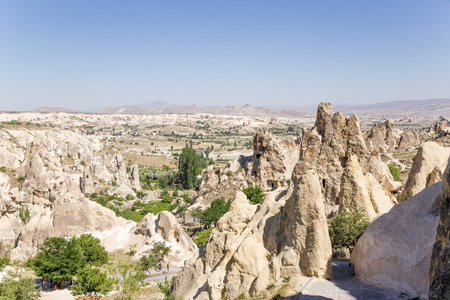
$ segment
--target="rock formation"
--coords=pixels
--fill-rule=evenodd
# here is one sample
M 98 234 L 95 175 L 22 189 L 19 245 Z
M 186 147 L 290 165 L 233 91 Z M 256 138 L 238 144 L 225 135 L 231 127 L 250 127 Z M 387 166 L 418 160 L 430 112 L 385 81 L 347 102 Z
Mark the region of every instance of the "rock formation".
M 450 299 L 450 159 L 449 161 L 444 175 L 443 182 L 442 195 L 439 210 L 439 221 L 436 236 L 436 241 L 434 245 L 431 259 L 430 272 L 430 278 L 429 299 L 433 300 L 444 299 Z
M 316 123 L 313 129 L 309 132 L 304 129 L 301 144 L 300 157 L 295 170 L 296 174 L 301 174 L 309 169 L 315 169 L 319 176 L 325 203 L 325 211 L 328 216 L 337 210 L 340 199 L 341 179 L 348 159 L 353 155 L 358 158 L 358 163 L 363 175 L 370 173 L 378 182 L 381 182 L 387 196 L 392 196 L 388 193 L 394 192 L 397 187 L 387 167 L 381 160 L 378 153 L 369 151 L 360 128 L 358 117 L 356 115 L 346 116 L 340 113 L 333 113 L 330 103 L 326 103 L 322 102 L 318 108 Z
M 413 148 L 419 145 L 420 141 L 417 133 L 413 130 L 409 131 L 405 131 L 401 136 L 398 145 L 397 149 L 400 150 L 408 150 Z
M 232 203 L 229 211 L 219 220 L 217 229 L 213 230 L 202 255 L 190 261 L 177 278 L 171 288 L 171 294 L 182 296 L 186 299 L 233 299 L 243 293 L 254 295 L 266 288 L 269 283 L 279 280 L 283 276 L 296 276 L 301 275 L 323 277 L 331 277 L 331 248 L 318 175 L 312 170 L 293 177 L 294 182 L 283 195 L 277 197 L 275 192 L 269 192 L 260 207 L 250 204 L 242 192 L 237 192 L 236 198 Z
M 355 272 L 358 279 L 380 287 L 394 289 L 408 294 L 413 297 L 425 297 L 428 293 L 428 276 L 432 250 L 435 239 L 435 234 L 438 222 L 437 211 L 440 199 L 442 183 L 437 183 L 422 191 L 406 201 L 393 207 L 389 212 L 379 217 L 372 222 L 358 241 L 351 256 L 351 261 L 355 266 Z
M 418 193 L 425 188 L 441 180 L 441 177 L 445 168 L 450 155 L 450 147 L 442 147 L 433 142 L 425 142 L 419 149 L 413 159 L 413 164 L 403 191 L 399 197 L 399 202 L 402 202 Z
M 394 134 L 389 120 L 387 120 L 383 123 L 379 124 L 375 124 L 372 128 L 367 138 L 370 149 L 380 152 L 386 152 L 393 151 L 396 147 L 398 142 L 398 138 Z
M 444 118 L 442 118 L 442 119 L 432 124 L 428 130 L 430 134 L 440 137 L 446 136 L 450 134 L 450 121 Z
M 210 166 L 202 171 L 202 181 L 199 192 L 199 196 L 195 203 L 198 205 L 207 205 L 215 199 L 222 197 L 228 199 L 232 199 L 237 191 L 247 186 L 247 184 L 256 184 L 262 187 L 266 191 L 276 190 L 287 186 L 298 158 L 299 154 L 299 144 L 293 139 L 277 137 L 266 130 L 260 130 L 253 136 L 253 144 L 254 152 L 251 158 L 242 156 L 238 161 L 230 161 L 225 167 L 215 166 Z
M 394 204 L 390 197 L 388 197 L 381 186 L 370 173 L 364 175 L 358 163 L 358 159 L 352 155 L 347 160 L 341 182 L 339 198 L 339 211 L 352 210 L 364 210 L 370 220 L 374 219 L 378 214 L 382 214 L 388 212 Z

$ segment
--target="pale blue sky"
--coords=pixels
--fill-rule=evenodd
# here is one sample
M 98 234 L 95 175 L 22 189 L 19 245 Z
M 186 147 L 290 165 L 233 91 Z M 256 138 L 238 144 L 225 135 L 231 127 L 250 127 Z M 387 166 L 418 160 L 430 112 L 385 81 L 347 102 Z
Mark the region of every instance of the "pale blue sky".
M 29 110 L 44 105 L 86 110 L 94 110 L 107 106 L 117 106 L 162 101 L 178 104 L 219 105 L 313 105 L 322 101 L 337 103 L 370 103 L 397 100 L 414 100 L 450 97 L 450 0 L 329 1 L 271 0 L 182 1 L 42 0 L 36 1 L 0 0 L 0 110 Z

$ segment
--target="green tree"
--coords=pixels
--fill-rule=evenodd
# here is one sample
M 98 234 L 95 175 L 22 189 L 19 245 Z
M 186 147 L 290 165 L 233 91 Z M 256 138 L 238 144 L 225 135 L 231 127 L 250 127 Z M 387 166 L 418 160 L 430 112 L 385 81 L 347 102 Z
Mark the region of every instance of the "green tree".
M 364 212 L 365 211 L 350 211 L 348 212 L 343 212 L 339 213 L 333 218 L 329 222 L 329 234 L 333 250 L 340 250 L 346 247 L 351 253 L 359 238 L 364 232 L 369 224 L 369 221 Z
M 51 278 L 57 281 L 59 281 L 72 278 L 84 264 L 83 252 L 76 238 L 73 238 L 67 241 L 63 238 L 57 237 L 49 237 L 44 240 L 43 244 L 39 245 L 38 248 L 39 252 L 34 258 L 30 260 L 30 265 L 35 271 L 37 276 L 40 277 Z
M 160 260 L 164 260 L 165 256 L 167 256 L 170 251 L 170 246 L 166 246 L 166 245 L 164 242 L 160 241 L 152 244 L 153 248 L 151 249 L 151 253 L 158 261 Z
M 23 277 L 20 275 L 9 273 L 3 279 L 0 283 L 0 300 L 36 300 L 41 298 L 39 293 L 40 289 L 36 289 L 36 283 L 34 279 L 30 277 Z
M 248 187 L 242 190 L 243 192 L 247 197 L 251 203 L 255 204 L 259 204 L 263 202 L 264 198 L 264 193 L 260 186 L 257 185 L 253 186 L 253 184 L 249 184 Z
M 99 268 L 93 268 L 86 266 L 80 270 L 73 281 L 73 287 L 72 285 L 71 290 L 72 295 L 77 295 L 96 296 L 105 295 L 109 293 L 112 289 L 112 285 L 115 281 L 110 278 L 108 278 L 106 273 L 101 271 Z
M 140 267 L 144 272 L 148 272 L 151 268 L 156 268 L 158 265 L 157 259 L 152 255 L 143 255 L 140 260 Z
M 115 280 L 114 284 L 116 289 L 121 293 L 122 299 L 133 299 L 132 295 L 141 288 L 144 284 L 143 280 L 145 277 L 145 273 L 141 268 L 137 268 L 131 264 L 119 262 L 117 266 L 112 268 L 110 273 L 111 273 Z
M 205 225 L 209 226 L 212 224 L 216 224 L 221 217 L 227 212 L 231 204 L 231 201 L 227 201 L 226 202 L 224 198 L 218 198 L 220 199 L 215 199 L 211 204 L 209 208 L 204 211 L 202 216 L 201 217 L 202 221 Z
M 179 159 L 179 169 L 178 178 L 180 182 L 184 188 L 189 189 L 197 188 L 200 182 L 200 181 L 197 177 L 201 172 L 205 168 L 208 166 L 208 162 L 206 158 L 202 154 L 198 154 L 195 149 L 192 148 L 192 144 L 191 146 L 186 145 L 186 147 L 182 149 Z
M 99 239 L 94 237 L 90 234 L 82 234 L 78 239 L 78 243 L 80 244 L 83 254 L 84 260 L 86 264 L 96 266 L 100 266 L 108 262 L 108 253 L 102 245 Z

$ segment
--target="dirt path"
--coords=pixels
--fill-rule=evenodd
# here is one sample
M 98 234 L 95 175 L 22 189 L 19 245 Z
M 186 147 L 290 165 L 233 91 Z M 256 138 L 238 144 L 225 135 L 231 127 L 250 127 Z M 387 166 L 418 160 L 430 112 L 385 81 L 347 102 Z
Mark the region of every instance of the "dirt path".
M 380 288 L 361 282 L 353 277 L 354 271 L 353 267 L 348 267 L 348 262 L 337 261 L 333 263 L 333 269 L 334 279 L 332 280 L 319 279 L 315 278 L 305 286 L 304 290 L 294 300 L 325 300 L 329 299 L 338 300 L 347 300 L 362 299 L 366 300 L 385 299 L 400 299 L 407 300 L 408 297 L 394 291 Z

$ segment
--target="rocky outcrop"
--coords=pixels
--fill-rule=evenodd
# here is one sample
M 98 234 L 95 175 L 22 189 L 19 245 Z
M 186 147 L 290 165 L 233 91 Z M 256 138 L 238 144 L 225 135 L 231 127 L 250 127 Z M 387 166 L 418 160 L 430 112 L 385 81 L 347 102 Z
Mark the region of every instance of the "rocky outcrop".
M 441 176 L 447 164 L 447 162 L 450 156 L 450 147 L 442 147 L 433 142 L 425 142 L 419 149 L 413 159 L 413 164 L 403 191 L 399 197 L 399 202 L 402 202 L 418 193 L 425 188 L 441 180 Z
M 407 150 L 412 149 L 420 144 L 420 142 L 418 134 L 413 130 L 409 131 L 405 131 L 401 136 L 398 145 L 397 149 L 400 150 Z
M 135 165 L 132 165 L 130 173 L 130 180 L 132 188 L 136 189 L 137 191 L 141 191 L 141 188 L 139 176 L 139 169 L 138 165 L 134 164 Z
M 435 300 L 442 299 L 450 299 L 450 160 L 449 160 L 443 179 L 442 197 L 439 209 L 439 221 L 436 236 L 436 241 L 434 244 L 431 260 L 430 271 L 430 276 L 429 299 Z
M 339 198 L 339 211 L 357 210 L 363 210 L 369 219 L 370 220 L 374 219 L 377 215 L 386 213 L 392 208 L 395 203 L 386 194 L 374 177 L 369 173 L 364 175 L 358 163 L 358 159 L 354 156 L 350 156 L 346 163 L 346 167 L 342 176 Z
M 84 170 L 80 185 L 81 191 L 84 194 L 90 194 L 94 192 L 94 187 L 93 180 L 89 171 L 89 168 L 85 167 Z
M 396 147 L 398 142 L 398 138 L 394 134 L 389 120 L 387 120 L 383 123 L 379 124 L 375 124 L 372 128 L 369 134 L 367 139 L 370 149 L 380 152 L 384 152 L 393 151 Z
M 442 183 L 436 183 L 404 202 L 395 206 L 387 213 L 379 217 L 372 222 L 358 241 L 351 256 L 351 261 L 355 266 L 355 272 L 358 279 L 380 287 L 393 289 L 408 294 L 412 297 L 425 297 L 428 293 L 428 276 L 432 250 L 435 239 L 435 234 L 438 222 L 437 211 L 440 199 Z
M 441 137 L 445 136 L 450 135 L 450 121 L 444 118 L 443 118 L 438 121 L 432 124 L 429 129 L 429 133 L 436 136 Z
M 192 253 L 192 254 L 196 253 L 198 248 L 191 238 L 185 233 L 181 226 L 177 221 L 175 217 L 172 213 L 165 211 L 158 213 L 157 231 L 156 232 L 162 236 L 164 240 L 177 245 L 184 250 Z
M 208 206 L 215 199 L 222 197 L 226 199 L 232 199 L 237 191 L 245 187 L 249 184 L 255 184 L 260 186 L 266 191 L 271 191 L 281 188 L 285 188 L 289 183 L 295 165 L 298 160 L 299 152 L 299 146 L 297 141 L 291 138 L 281 138 L 276 136 L 265 130 L 260 130 L 253 136 L 253 146 L 254 154 L 250 157 L 241 156 L 237 161 L 229 161 L 226 166 L 210 166 L 202 171 L 202 181 L 200 186 L 199 195 L 195 202 L 198 205 Z
M 295 168 L 295 173 L 301 174 L 310 169 L 316 170 L 319 176 L 323 196 L 325 203 L 325 211 L 327 216 L 332 214 L 337 211 L 340 200 L 341 179 L 348 159 L 353 155 L 358 158 L 358 163 L 363 175 L 370 173 L 378 182 L 382 183 L 383 188 L 390 197 L 390 192 L 395 192 L 396 186 L 392 177 L 387 167 L 381 160 L 378 153 L 369 151 L 360 128 L 358 117 L 356 115 L 346 116 L 340 113 L 333 113 L 330 103 L 324 103 L 319 104 L 316 122 L 314 127 L 310 132 L 303 130 L 299 160 Z
M 217 228 L 213 230 L 202 255 L 190 261 L 176 279 L 171 288 L 171 294 L 184 297 L 184 299 L 233 299 L 243 293 L 253 295 L 267 287 L 271 282 L 275 282 L 283 276 L 297 276 L 301 275 L 331 278 L 331 248 L 319 179 L 315 171 L 309 171 L 293 177 L 294 182 L 281 198 L 274 192 L 269 192 L 260 207 L 250 204 L 242 192 L 238 192 L 227 213 L 219 220 Z
M 282 139 L 273 135 L 268 130 L 260 130 L 253 136 L 253 147 L 254 151 L 252 160 L 247 166 L 248 169 L 255 178 L 255 182 L 267 191 L 271 190 L 275 190 L 279 187 L 286 186 L 291 177 L 295 165 L 299 158 L 299 149 L 294 140 Z

